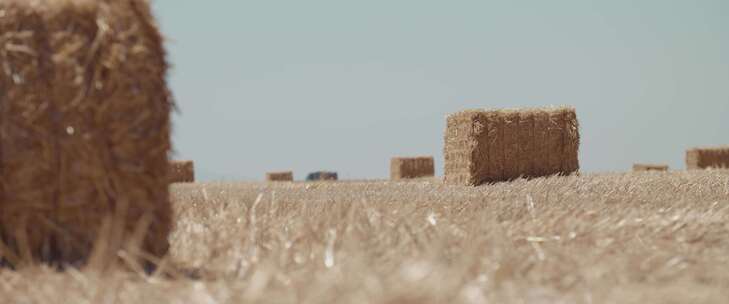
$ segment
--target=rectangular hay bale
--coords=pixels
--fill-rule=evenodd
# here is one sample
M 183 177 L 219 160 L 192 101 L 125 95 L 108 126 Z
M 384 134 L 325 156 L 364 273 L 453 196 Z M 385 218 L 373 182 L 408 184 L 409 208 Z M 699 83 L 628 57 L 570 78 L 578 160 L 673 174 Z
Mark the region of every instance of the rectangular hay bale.
M 579 127 L 574 107 L 552 107 L 550 108 L 539 108 L 496 110 L 468 110 L 452 114 L 447 117 L 447 126 L 444 139 L 445 173 L 445 181 L 450 184 L 477 185 L 485 183 L 511 180 L 521 177 L 538 177 L 559 174 L 570 174 L 579 170 L 578 152 L 579 146 Z
M 688 170 L 705 169 L 725 169 L 729 168 L 729 146 L 721 146 L 717 147 L 706 147 L 689 149 L 686 153 L 686 165 Z
M 338 179 L 338 174 L 337 172 L 325 171 L 316 171 L 318 172 L 313 172 L 307 175 L 306 181 L 337 181 Z
M 637 172 L 652 171 L 666 171 L 670 170 L 668 165 L 656 164 L 634 164 L 633 167 L 633 171 Z
M 409 179 L 427 177 L 431 177 L 435 175 L 434 166 L 434 161 L 433 157 L 395 157 L 391 159 L 390 166 L 391 179 L 394 180 Z
M 190 183 L 195 182 L 194 166 L 194 162 L 190 160 L 175 160 L 170 162 L 170 183 Z
M 272 172 L 266 173 L 266 181 L 292 181 L 294 180 L 293 176 L 293 172 L 289 171 L 285 171 L 283 172 Z
M 0 238 L 6 249 L 0 258 L 12 264 L 29 260 L 62 264 L 77 264 L 87 262 L 98 239 L 106 239 L 105 252 L 113 256 L 130 241 L 140 242 L 140 249 L 159 258 L 169 250 L 168 236 L 172 226 L 172 212 L 168 194 L 168 153 L 170 149 L 170 113 L 174 103 L 166 85 L 167 64 L 162 38 L 153 19 L 148 2 L 143 0 L 93 1 L 87 0 L 41 1 L 0 0 L 0 156 Z M 103 231 L 113 231 L 113 238 L 104 238 Z M 140 235 L 134 229 L 147 232 Z
M 504 156 L 504 161 L 505 165 L 503 169 L 503 176 L 513 176 L 518 177 L 520 174 L 520 165 L 522 165 L 521 161 L 526 156 L 520 155 L 520 146 L 526 145 L 527 142 L 519 142 L 519 112 L 507 110 L 502 112 L 503 117 L 504 119 L 502 129 L 503 127 L 503 135 L 504 144 L 502 149 Z

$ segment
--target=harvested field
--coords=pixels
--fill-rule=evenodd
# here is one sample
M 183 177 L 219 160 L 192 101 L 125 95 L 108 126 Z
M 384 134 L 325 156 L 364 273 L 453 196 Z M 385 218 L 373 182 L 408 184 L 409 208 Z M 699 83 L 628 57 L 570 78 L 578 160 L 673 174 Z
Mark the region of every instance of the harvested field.
M 686 161 L 687 169 L 691 170 L 700 169 L 723 168 L 729 168 L 729 146 L 722 147 L 697 148 L 691 149 L 686 152 Z
M 171 179 L 170 177 L 172 183 L 189 183 L 195 181 L 194 166 L 194 162 L 189 160 L 184 161 L 180 160 L 170 161 L 170 169 Z
M 144 0 L 109 1 L 69 0 L 44 0 L 40 1 L 0 0 L 0 185 L 0 239 L 9 247 L 3 249 L 7 263 L 30 259 L 77 264 L 89 260 L 94 242 L 103 235 L 109 236 L 106 250 L 97 251 L 97 257 L 115 253 L 117 249 L 139 242 L 143 250 L 156 256 L 166 255 L 172 218 L 168 189 L 168 153 L 170 149 L 170 114 L 173 104 L 166 82 L 167 64 L 161 36 L 152 17 L 148 2 Z M 146 235 L 135 229 L 149 225 Z
M 452 114 L 447 117 L 447 124 L 444 138 L 445 180 L 448 184 L 465 185 L 477 185 L 488 183 L 506 181 L 522 177 L 539 177 L 557 174 L 568 175 L 579 170 L 578 154 L 579 146 L 579 127 L 574 107 L 546 107 L 536 108 L 485 110 L 467 110 Z
M 668 165 L 658 164 L 634 164 L 633 167 L 633 171 L 638 171 L 636 172 L 643 171 L 666 171 L 670 170 Z
M 435 173 L 433 157 L 395 157 L 391 159 L 390 168 L 391 180 L 411 179 L 416 178 L 433 177 Z
M 266 174 L 266 181 L 294 181 L 293 172 L 289 171 L 286 171 L 284 172 L 270 172 Z
M 681 172 L 608 174 L 539 178 L 473 187 L 447 185 L 435 179 L 403 182 L 303 183 L 234 183 L 174 184 L 171 189 L 177 220 L 171 239 L 170 258 L 165 265 L 176 265 L 165 275 L 158 273 L 149 278 L 117 270 L 103 275 L 90 271 L 58 273 L 44 268 L 27 268 L 17 272 L 0 269 L 0 302 L 55 303 L 60 299 L 67 303 L 101 302 L 130 303 L 231 303 L 250 302 L 273 303 L 724 303 L 729 296 L 729 171 L 714 170 Z

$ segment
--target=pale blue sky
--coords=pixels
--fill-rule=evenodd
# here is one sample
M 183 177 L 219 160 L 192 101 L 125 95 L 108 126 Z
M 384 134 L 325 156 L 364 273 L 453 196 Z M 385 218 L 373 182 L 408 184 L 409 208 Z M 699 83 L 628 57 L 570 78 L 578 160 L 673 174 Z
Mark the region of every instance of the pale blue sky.
M 199 180 L 262 179 L 266 171 L 293 169 L 296 179 L 303 179 L 308 172 L 321 169 L 338 171 L 342 178 L 383 178 L 388 176 L 391 155 L 435 155 L 438 175 L 442 174 L 442 148 L 446 114 L 469 108 L 514 107 L 567 104 L 576 106 L 582 134 L 580 161 L 583 171 L 625 171 L 635 162 L 668 163 L 673 168 L 683 168 L 684 150 L 690 146 L 729 144 L 729 1 L 717 0 L 501 1 L 399 1 L 395 0 L 335 1 L 156 0 L 154 5 L 163 31 L 170 40 L 167 45 L 172 65 L 170 84 L 181 112 L 174 117 L 175 158 L 194 159 Z

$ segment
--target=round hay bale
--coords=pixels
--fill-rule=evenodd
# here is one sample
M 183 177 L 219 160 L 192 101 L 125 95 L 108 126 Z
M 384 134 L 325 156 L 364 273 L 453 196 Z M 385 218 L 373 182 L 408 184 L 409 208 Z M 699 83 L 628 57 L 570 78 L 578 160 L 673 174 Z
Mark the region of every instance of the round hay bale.
M 173 104 L 166 82 L 167 65 L 162 36 L 155 25 L 147 0 L 98 1 L 80 0 L 54 1 L 33 1 L 9 0 L 0 2 L 0 63 L 0 194 L 0 233 L 2 258 L 12 265 L 41 261 L 66 265 L 84 263 L 92 257 L 116 256 L 121 248 L 131 252 L 135 247 L 152 256 L 160 257 L 168 251 L 168 237 L 172 223 L 172 213 L 168 195 L 168 153 L 170 149 L 170 114 Z

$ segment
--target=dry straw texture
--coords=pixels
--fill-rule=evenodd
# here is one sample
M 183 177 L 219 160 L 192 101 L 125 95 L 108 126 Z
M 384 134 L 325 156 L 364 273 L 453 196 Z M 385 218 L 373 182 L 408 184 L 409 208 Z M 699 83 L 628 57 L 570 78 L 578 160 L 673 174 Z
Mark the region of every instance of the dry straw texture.
M 670 170 L 668 165 L 656 164 L 634 164 L 633 167 L 633 171 L 666 171 Z
M 660 174 L 638 173 L 540 178 L 477 187 L 449 186 L 437 181 L 321 183 L 220 183 L 174 184 L 171 188 L 177 220 L 166 265 L 177 265 L 178 270 L 163 266 L 150 278 L 122 272 L 99 273 L 91 271 L 59 273 L 45 269 L 25 269 L 19 272 L 0 270 L 0 303 L 317 303 L 632 303 L 653 304 L 676 303 L 725 303 L 729 296 L 729 172 L 700 170 Z
M 269 181 L 292 181 L 294 180 L 293 176 L 293 172 L 289 171 L 285 171 L 287 172 L 270 172 L 266 174 L 266 180 Z
M 168 151 L 170 147 L 170 112 L 173 105 L 166 86 L 167 65 L 161 37 L 153 20 L 147 2 L 139 0 L 101 1 L 37 1 L 0 1 L 0 133 L 0 234 L 4 243 L 2 254 L 9 262 L 42 260 L 65 263 L 81 262 L 88 258 L 93 243 L 103 231 L 115 231 L 106 237 L 107 247 L 99 248 L 98 255 L 111 254 L 129 241 L 139 241 L 144 250 L 155 255 L 164 255 L 168 247 L 167 237 L 171 228 L 171 207 L 168 200 Z M 131 238 L 135 227 L 140 231 Z
M 170 162 L 170 178 L 172 183 L 187 183 L 195 181 L 194 166 L 194 162 L 190 160 L 176 160 Z
M 686 161 L 687 169 L 691 170 L 696 169 L 723 168 L 729 168 L 729 146 L 724 146 L 718 147 L 697 148 L 691 149 L 686 152 Z
M 445 136 L 445 179 L 448 183 L 464 185 L 477 185 L 490 182 L 505 181 L 523 177 L 537 177 L 558 174 L 569 174 L 579 170 L 578 156 L 579 142 L 578 122 L 574 108 L 565 107 L 510 110 L 470 110 L 448 115 Z
M 434 161 L 433 157 L 395 157 L 391 159 L 390 167 L 391 179 L 395 180 L 428 177 L 434 176 Z
M 318 172 L 313 172 L 308 175 L 306 180 L 309 181 L 337 181 L 338 179 L 338 173 L 336 172 L 322 171 L 316 171 Z

